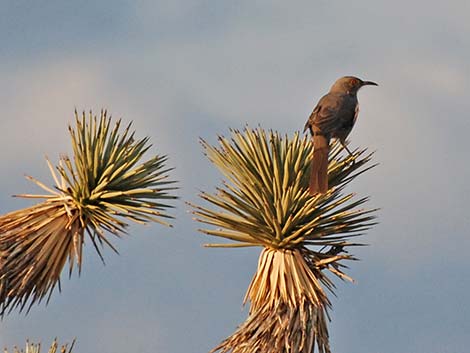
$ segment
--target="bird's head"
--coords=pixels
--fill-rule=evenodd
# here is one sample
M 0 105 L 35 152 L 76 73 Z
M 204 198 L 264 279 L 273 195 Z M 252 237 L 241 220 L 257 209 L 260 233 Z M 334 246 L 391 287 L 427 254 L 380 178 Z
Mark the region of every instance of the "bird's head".
M 350 94 L 356 94 L 358 90 L 362 87 L 366 85 L 371 85 L 378 86 L 378 84 L 374 82 L 370 81 L 364 81 L 356 77 L 352 76 L 345 76 L 338 79 L 333 85 L 330 90 L 330 92 L 334 92 Z

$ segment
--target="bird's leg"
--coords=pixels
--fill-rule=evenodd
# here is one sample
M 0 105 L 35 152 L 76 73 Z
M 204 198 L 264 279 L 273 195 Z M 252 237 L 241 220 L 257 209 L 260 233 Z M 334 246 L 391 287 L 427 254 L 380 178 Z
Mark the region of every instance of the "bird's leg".
M 348 153 L 351 156 L 352 160 L 352 164 L 353 166 L 355 162 L 355 158 L 353 154 L 349 149 L 346 144 L 345 141 L 340 140 L 340 142 L 343 147 Z

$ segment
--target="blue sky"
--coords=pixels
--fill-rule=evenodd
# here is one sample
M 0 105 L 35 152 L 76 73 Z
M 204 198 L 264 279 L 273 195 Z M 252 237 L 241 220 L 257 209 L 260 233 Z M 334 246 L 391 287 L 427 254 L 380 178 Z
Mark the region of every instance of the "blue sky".
M 0 322 L 0 347 L 22 344 L 26 338 L 47 343 L 57 336 L 64 341 L 77 337 L 76 353 L 111 352 L 154 352 L 187 353 L 208 351 L 233 331 L 247 316 L 240 303 L 256 267 L 259 249 L 236 250 L 206 249 L 201 245 L 211 240 L 198 233 L 183 201 L 196 201 L 198 189 L 212 191 L 222 178 L 204 157 L 197 141 L 200 136 L 215 143 L 217 134 L 228 134 L 228 128 L 260 125 L 290 134 L 302 128 L 314 105 L 338 76 L 353 74 L 381 85 L 360 91 L 361 114 L 350 137 L 352 146 L 370 147 L 380 165 L 353 183 L 348 189 L 372 197 L 370 207 L 380 207 L 379 224 L 362 239 L 371 245 L 355 251 L 362 261 L 351 264 L 350 274 L 357 280 L 356 284 L 339 283 L 330 327 L 333 352 L 429 352 L 450 353 L 466 351 L 470 329 L 468 231 L 470 222 L 467 213 L 470 170 L 467 153 L 470 63 L 470 3 L 466 1 L 353 1 L 158 1 L 0 1 L 0 116 L 0 159 L 2 163 L 0 190 L 0 212 L 5 212 L 29 205 L 26 200 L 11 199 L 11 194 L 39 191 L 22 177 L 27 173 L 51 184 L 44 156 L 56 161 L 59 154 L 71 152 L 66 126 L 73 120 L 73 110 L 107 109 L 115 116 L 133 122 L 139 136 L 150 135 L 154 152 L 167 154 L 180 188 L 173 230 L 156 225 L 131 227 L 131 236 L 115 241 L 121 255 L 106 251 L 106 266 L 102 266 L 92 247 L 86 246 L 82 277 L 62 280 L 63 292 L 54 294 L 49 305 L 34 306 L 29 315 L 13 313 Z

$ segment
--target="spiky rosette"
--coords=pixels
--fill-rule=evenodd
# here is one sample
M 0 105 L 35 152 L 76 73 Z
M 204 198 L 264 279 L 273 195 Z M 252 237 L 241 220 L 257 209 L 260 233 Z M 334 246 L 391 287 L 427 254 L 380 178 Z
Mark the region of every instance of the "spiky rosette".
M 148 138 L 135 140 L 130 124 L 123 130 L 118 119 L 113 128 L 106 112 L 102 111 L 99 120 L 90 113 L 88 119 L 84 113 L 80 118 L 76 112 L 76 128 L 69 128 L 72 139 L 73 159 L 62 156 L 56 169 L 47 161 L 56 185 L 53 189 L 30 177 L 35 183 L 49 193 L 44 195 L 17 195 L 21 197 L 45 199 L 41 203 L 0 216 L 0 308 L 2 314 L 18 306 L 23 311 L 29 300 L 29 307 L 51 293 L 60 280 L 62 270 L 68 259 L 70 276 L 75 263 L 81 270 L 83 245 L 87 234 L 102 260 L 101 247 L 106 244 L 116 251 L 108 239 L 106 232 L 119 236 L 125 232 L 127 226 L 126 219 L 143 224 L 153 221 L 168 225 L 163 219 L 171 218 L 164 210 L 171 207 L 166 201 L 176 198 L 170 192 L 175 189 L 167 174 L 171 169 L 165 167 L 166 157 L 157 155 L 141 163 L 143 155 L 149 149 Z
M 57 339 L 54 339 L 47 353 L 58 353 L 56 352 L 65 353 L 72 353 L 73 348 L 75 341 L 76 340 L 73 340 L 69 348 L 68 345 L 69 344 L 65 344 L 60 347 L 60 351 L 58 351 L 59 347 L 59 345 Z M 27 340 L 26 342 L 26 346 L 24 350 L 17 347 L 14 347 L 12 353 L 41 353 L 41 345 L 39 342 L 38 344 L 32 343 Z M 8 353 L 8 352 L 7 348 L 3 352 Z
M 209 247 L 227 247 L 260 246 L 265 247 L 259 259 L 258 269 L 248 289 L 245 299 L 251 302 L 249 318 L 235 333 L 212 351 L 240 353 L 312 353 L 316 344 L 320 352 L 329 352 L 327 321 L 330 302 L 324 288 L 333 291 L 335 285 L 326 273 L 329 272 L 342 279 L 352 280 L 341 270 L 346 266 L 341 261 L 356 259 L 344 249 L 359 244 L 351 242 L 351 238 L 360 235 L 374 224 L 373 210 L 358 209 L 368 198 L 355 199 L 353 194 L 343 195 L 344 187 L 356 177 L 373 166 L 367 166 L 372 154 L 365 154 L 366 150 L 355 151 L 352 156 L 343 154 L 341 145 L 335 144 L 331 150 L 328 171 L 330 188 L 326 194 L 319 194 L 312 198 L 308 191 L 308 178 L 313 146 L 308 138 L 302 138 L 296 133 L 292 139 L 271 131 L 267 133 L 259 128 L 254 130 L 232 131 L 232 139 L 219 138 L 219 147 L 214 147 L 203 141 L 203 146 L 208 157 L 228 179 L 214 194 L 203 192 L 200 196 L 214 207 L 193 205 L 197 221 L 217 227 L 200 231 L 213 236 L 229 239 L 229 243 L 208 244 Z

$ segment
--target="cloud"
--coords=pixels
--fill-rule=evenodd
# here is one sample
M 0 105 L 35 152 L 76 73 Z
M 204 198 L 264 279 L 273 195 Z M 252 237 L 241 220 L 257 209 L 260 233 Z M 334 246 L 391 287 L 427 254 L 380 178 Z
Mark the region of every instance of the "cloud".
M 67 125 L 72 121 L 74 108 L 81 109 L 81 105 L 85 102 L 87 109 L 99 104 L 99 97 L 105 92 L 103 78 L 100 74 L 99 65 L 95 63 L 64 58 L 63 60 L 45 61 L 36 63 L 36 65 L 12 72 L 4 70 L 1 74 L 10 83 L 7 87 L 3 87 L 0 93 L 4 100 L 2 122 L 3 132 L 10 132 L 3 136 L 0 142 L 1 158 L 11 163 L 20 162 L 21 158 L 26 158 L 36 152 L 42 153 L 63 151 L 68 142 Z M 15 149 L 15 154 L 10 154 L 12 145 Z

